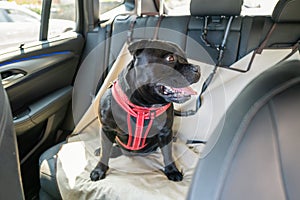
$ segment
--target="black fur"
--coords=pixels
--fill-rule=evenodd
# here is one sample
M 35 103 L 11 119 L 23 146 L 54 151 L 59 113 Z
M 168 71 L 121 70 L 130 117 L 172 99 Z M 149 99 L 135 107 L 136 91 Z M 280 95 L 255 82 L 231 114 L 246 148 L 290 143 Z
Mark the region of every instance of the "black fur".
M 129 50 L 133 56 L 133 60 L 129 64 L 120 74 L 118 78 L 118 82 L 121 88 L 131 102 L 139 106 L 148 107 L 162 106 L 171 102 L 182 103 L 190 99 L 190 94 L 176 93 L 174 88 L 183 88 L 198 81 L 200 77 L 200 67 L 188 63 L 184 53 L 177 45 L 167 42 L 159 41 L 141 40 L 130 45 Z M 102 124 L 100 160 L 90 176 L 92 181 L 96 181 L 104 178 L 108 168 L 108 162 L 113 143 L 115 143 L 116 135 L 124 144 L 128 140 L 127 113 L 120 107 L 112 96 L 112 92 L 109 88 L 101 99 L 100 103 L 99 118 Z M 155 118 L 146 141 L 147 145 L 145 148 L 131 151 L 120 146 L 125 153 L 129 155 L 148 153 L 160 147 L 163 155 L 165 168 L 164 173 L 171 181 L 181 181 L 183 177 L 182 173 L 178 170 L 172 156 L 172 142 L 173 136 L 172 132 L 173 118 L 173 104 L 165 111 L 165 113 Z M 144 120 L 145 127 L 150 120 Z

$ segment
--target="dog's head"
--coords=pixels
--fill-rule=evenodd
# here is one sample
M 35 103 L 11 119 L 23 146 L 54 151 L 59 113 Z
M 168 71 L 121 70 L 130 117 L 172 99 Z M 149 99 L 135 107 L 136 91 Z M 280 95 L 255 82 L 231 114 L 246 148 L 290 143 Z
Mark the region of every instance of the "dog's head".
M 195 91 L 191 89 L 190 85 L 198 81 L 200 77 L 200 67 L 192 64 L 188 63 L 185 53 L 175 44 L 168 42 L 156 40 L 141 40 L 131 43 L 128 48 L 130 52 L 134 57 L 132 62 L 127 69 L 130 75 L 131 83 L 137 89 L 141 92 L 148 93 L 144 95 L 155 95 L 157 99 L 167 102 L 183 103 L 191 98 L 191 95 L 196 95 Z

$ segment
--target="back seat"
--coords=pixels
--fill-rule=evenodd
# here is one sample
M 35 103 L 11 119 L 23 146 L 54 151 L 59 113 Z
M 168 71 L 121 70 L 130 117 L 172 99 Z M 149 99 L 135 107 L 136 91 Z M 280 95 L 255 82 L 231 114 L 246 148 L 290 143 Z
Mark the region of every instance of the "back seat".
M 202 0 L 193 0 L 191 3 L 191 16 L 166 16 L 162 18 L 159 26 L 158 39 L 173 42 L 179 45 L 187 54 L 189 58 L 212 64 L 217 62 L 219 52 L 217 48 L 222 42 L 225 30 L 230 16 L 236 16 L 233 20 L 227 40 L 221 66 L 228 67 L 252 51 L 258 48 L 268 34 L 274 23 L 277 24 L 266 44 L 264 48 L 280 48 L 293 46 L 300 38 L 300 23 L 296 19 L 286 19 L 277 14 L 282 8 L 274 11 L 273 17 L 265 17 L 261 16 L 251 17 L 243 17 L 239 16 L 241 7 L 231 8 L 232 5 L 241 5 L 241 0 L 236 0 L 230 4 L 225 4 L 218 11 L 217 8 L 210 8 L 203 10 Z M 91 55 L 82 63 L 75 81 L 74 90 L 73 107 L 75 124 L 77 124 L 92 101 L 93 97 L 99 89 L 104 79 L 118 55 L 124 43 L 127 39 L 128 31 L 134 19 L 134 29 L 132 35 L 133 40 L 142 39 L 152 39 L 159 19 L 159 16 L 142 16 L 138 17 L 127 15 L 119 15 L 112 23 L 103 27 L 99 27 L 96 31 L 88 33 L 87 40 L 87 46 L 84 52 L 84 59 L 90 53 L 98 55 Z M 201 36 L 204 32 L 205 17 L 208 17 L 207 32 L 207 40 L 212 46 L 206 45 Z M 196 52 L 193 42 L 197 42 Z
M 229 0 L 225 1 L 224 5 L 217 5 L 221 2 L 216 0 L 214 7 L 209 7 L 212 3 L 211 1 L 205 4 L 206 0 L 191 0 L 191 16 L 165 16 L 161 18 L 158 16 L 143 16 L 137 17 L 126 15 L 120 15 L 110 24 L 99 27 L 87 35 L 87 40 L 82 62 L 75 80 L 73 94 L 73 114 L 75 126 L 77 124 L 92 102 L 107 73 L 118 55 L 124 43 L 128 38 L 128 31 L 134 22 L 134 28 L 132 32 L 132 40 L 154 37 L 157 25 L 160 19 L 159 29 L 157 39 L 170 41 L 175 43 L 185 50 L 189 58 L 206 62 L 217 63 L 218 53 L 217 48 L 207 46 L 201 37 L 204 33 L 205 19 L 207 16 L 207 32 L 206 37 L 210 44 L 216 45 L 220 45 L 223 39 L 225 30 L 230 16 L 235 16 L 231 25 L 221 66 L 228 67 L 259 46 L 266 37 L 274 23 L 277 23 L 276 27 L 267 41 L 265 47 L 283 47 L 293 46 L 300 38 L 300 21 L 298 16 L 294 19 L 286 18 L 279 13 L 286 13 L 286 7 L 280 2 L 276 8 L 272 17 L 243 17 L 239 16 L 242 2 L 241 0 Z M 59 193 L 57 189 L 55 173 L 55 157 L 61 144 L 48 150 L 40 157 L 41 191 L 50 198 L 58 197 Z M 201 48 L 196 51 L 193 45 L 194 40 Z M 201 56 L 203 53 L 208 54 L 209 58 Z
M 263 41 L 267 38 L 266 43 L 264 48 L 274 48 L 272 49 L 281 48 L 287 48 L 291 47 L 297 43 L 300 39 L 300 28 L 299 15 L 297 21 L 297 16 L 295 16 L 295 19 L 291 18 L 285 18 L 285 15 L 280 16 L 280 15 L 276 13 L 281 11 L 276 8 L 273 13 L 272 17 L 265 17 L 261 16 L 251 17 L 247 16 L 243 18 L 241 40 L 239 49 L 238 60 L 253 50 L 257 49 Z M 274 24 L 276 24 L 275 28 L 271 33 L 269 32 Z M 269 38 L 266 36 L 270 33 Z M 287 11 L 282 10 L 283 13 Z

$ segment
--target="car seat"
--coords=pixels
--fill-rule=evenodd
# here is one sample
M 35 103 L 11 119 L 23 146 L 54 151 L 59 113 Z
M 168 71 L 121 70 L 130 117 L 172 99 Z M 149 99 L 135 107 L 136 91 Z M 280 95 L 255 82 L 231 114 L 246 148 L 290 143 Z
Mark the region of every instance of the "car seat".
M 0 114 L 1 112 L 0 119 L 0 163 L 1 161 L 0 170 L 0 199 L 25 199 L 24 197 L 21 179 L 20 165 L 18 153 L 18 149 L 16 135 L 13 125 L 12 115 L 9 102 L 5 91 L 3 88 L 1 77 L 0 78 Z
M 194 176 L 188 199 L 199 199 L 199 197 L 206 199 L 228 199 L 232 200 L 239 199 L 298 199 L 300 194 L 298 187 L 300 179 L 300 157 L 297 155 L 300 150 L 300 136 L 299 132 L 300 126 L 299 120 L 300 116 L 300 60 L 293 60 L 281 63 L 274 67 L 266 71 L 260 75 L 248 85 L 232 104 L 224 116 L 225 122 L 218 125 L 221 131 L 215 131 L 212 135 L 203 151 L 197 167 Z
M 60 148 L 61 144 L 58 144 L 47 151 L 41 156 L 40 161 L 40 167 L 41 185 L 40 198 L 42 199 L 53 198 L 57 199 L 61 198 L 57 187 L 56 178 L 56 155 L 58 151 Z M 75 79 L 79 79 L 84 80 L 84 78 L 78 78 L 78 77 Z M 80 90 L 83 91 L 85 90 Z

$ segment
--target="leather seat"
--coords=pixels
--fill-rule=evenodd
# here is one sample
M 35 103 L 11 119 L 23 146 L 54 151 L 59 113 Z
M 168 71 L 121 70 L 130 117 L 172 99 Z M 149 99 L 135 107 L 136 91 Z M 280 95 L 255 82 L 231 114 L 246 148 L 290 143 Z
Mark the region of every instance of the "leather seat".
M 57 160 L 56 159 L 56 155 L 60 148 L 63 143 L 60 143 L 52 147 L 42 154 L 39 160 L 40 172 L 40 180 L 41 188 L 39 194 L 39 198 L 45 200 L 57 199 L 61 199 L 61 196 L 58 187 L 56 179 L 56 164 Z
M 94 94 L 95 89 L 97 86 L 97 82 L 94 80 L 99 80 L 99 78 L 90 78 L 98 76 L 101 77 L 102 73 L 95 73 L 91 68 L 90 63 L 91 63 L 98 59 L 97 57 L 92 59 L 87 63 L 82 63 L 85 65 L 81 65 L 77 76 L 74 84 L 73 103 L 74 110 L 73 111 L 75 123 L 77 123 L 80 119 L 90 104 L 92 98 L 90 94 Z M 56 155 L 62 144 L 58 144 L 45 152 L 40 158 L 40 178 L 41 186 L 40 195 L 40 199 L 57 199 L 61 198 L 59 192 L 56 179 Z M 121 24 L 122 20 L 118 25 L 116 20 L 113 25 L 114 27 L 114 31 L 118 32 L 116 28 L 124 28 L 124 25 Z M 118 49 L 120 49 L 112 45 L 118 43 L 118 41 L 111 41 L 111 51 Z M 102 52 L 97 52 L 97 56 L 102 56 Z M 95 41 L 91 40 L 86 43 L 92 43 Z M 168 20 L 176 20 L 176 18 L 171 18 Z M 180 22 L 176 21 L 176 28 L 179 23 Z M 105 51 L 105 48 L 101 48 L 101 51 Z M 94 65 L 98 68 L 94 68 L 97 69 L 100 67 L 98 65 Z M 126 30 L 128 29 L 128 26 L 125 26 Z M 194 10 L 193 13 L 197 11 L 198 10 Z
M 228 199 L 232 200 L 239 199 L 249 200 L 256 199 L 272 200 L 279 199 L 299 199 L 300 193 L 299 189 L 300 179 L 300 158 L 298 154 L 300 150 L 300 125 L 299 121 L 300 117 L 300 60 L 294 60 L 288 62 L 282 63 L 258 76 L 253 82 L 248 85 L 232 104 L 224 117 L 226 123 L 221 123 L 216 130 L 222 130 L 213 133 L 204 150 L 195 172 L 188 199 L 223 199 Z
M 5 90 L 3 89 L 1 77 L 0 78 L 0 137 L 0 164 L 1 162 L 0 169 L 0 199 L 24 199 L 24 197 L 21 179 L 20 166 L 18 154 L 18 149 L 17 145 L 16 134 L 13 125 L 13 121 L 10 106 Z

